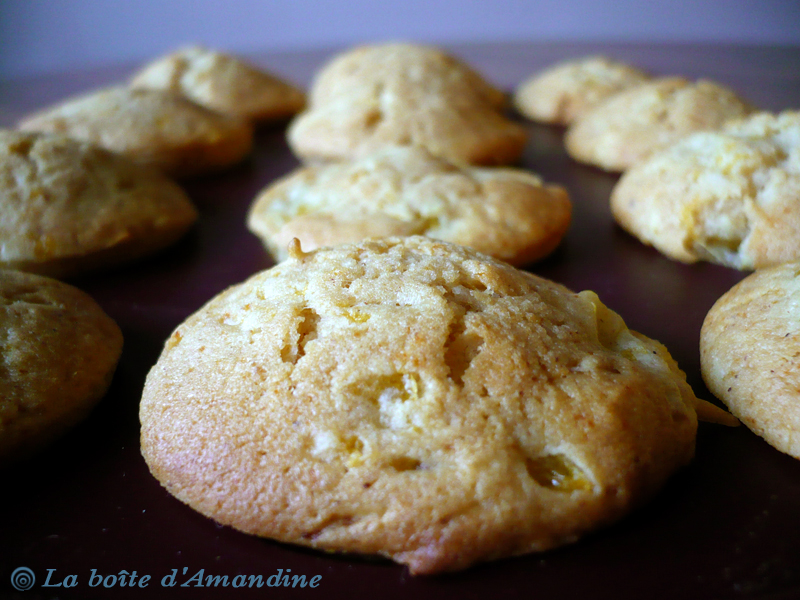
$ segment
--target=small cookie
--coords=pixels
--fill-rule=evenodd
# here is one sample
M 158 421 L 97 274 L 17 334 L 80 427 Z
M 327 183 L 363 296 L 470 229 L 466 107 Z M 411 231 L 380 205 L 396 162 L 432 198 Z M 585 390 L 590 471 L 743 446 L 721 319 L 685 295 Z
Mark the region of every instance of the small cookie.
M 207 516 L 245 532 L 324 550 L 383 555 L 408 566 L 414 574 L 460 569 L 479 561 L 542 550 L 569 543 L 591 530 L 615 520 L 657 491 L 672 473 L 692 459 L 696 430 L 695 396 L 664 346 L 627 329 L 621 318 L 604 306 L 593 292 L 573 293 L 563 287 L 462 247 L 416 236 L 367 241 L 304 253 L 295 241 L 289 260 L 223 292 L 176 329 L 147 378 L 140 407 L 142 453 L 153 475 L 176 497 Z
M 302 109 L 305 103 L 304 93 L 294 86 L 233 56 L 198 46 L 193 46 L 180 49 L 149 64 L 132 77 L 131 86 L 135 88 L 161 89 L 180 94 L 201 105 L 221 113 L 234 115 L 251 121 L 262 122 L 283 120 L 292 116 Z
M 780 451 L 800 460 L 800 264 L 793 262 L 758 271 L 744 279 L 719 299 L 708 313 L 702 327 L 700 344 L 702 374 L 708 388 L 750 429 Z
M 727 120 L 744 117 L 754 109 L 729 89 L 709 81 L 701 80 L 694 83 L 678 77 L 656 79 L 616 94 L 575 120 L 567 131 L 564 140 L 568 154 L 577 161 L 597 166 L 609 171 L 624 171 L 637 162 L 670 145 L 686 135 L 699 131 L 719 129 Z
M 514 105 L 521 114 L 535 121 L 558 125 L 568 125 L 580 116 L 610 96 L 649 80 L 650 76 L 643 71 L 627 64 L 600 56 L 591 56 L 561 63 L 531 77 L 520 85 L 514 95 Z
M 238 162 L 250 152 L 253 141 L 252 125 L 241 119 L 221 114 L 202 107 L 179 95 L 158 90 L 136 89 L 125 87 L 112 87 L 69 100 L 25 118 L 19 125 L 22 130 L 64 134 L 72 138 L 89 142 L 125 155 L 138 162 L 156 167 L 170 175 L 181 177 L 197 175 L 223 168 Z
M 122 349 L 122 336 L 118 327 L 89 296 L 74 287 L 45 277 L 0 269 L 0 352 L 3 367 L 0 371 L 0 466 L 25 457 L 53 440 L 86 416 L 94 405 L 103 397 L 109 385 Z
M 434 154 L 454 161 L 478 164 L 507 164 L 519 159 L 527 137 L 524 128 L 506 118 L 501 112 L 506 103 L 504 94 L 490 85 L 464 63 L 434 48 L 409 44 L 394 43 L 356 48 L 338 56 L 325 66 L 317 76 L 310 92 L 310 105 L 290 125 L 288 139 L 293 151 L 305 160 L 317 161 L 358 159 L 388 145 L 416 145 L 425 147 Z
M 91 145 L 61 136 L 16 131 L 0 130 L 0 267 L 16 269 L 63 277 L 132 260 L 158 251 L 180 238 L 196 220 L 197 212 L 182 189 L 160 172 L 134 163 L 124 157 Z
M 611 209 L 618 223 L 629 232 L 673 259 L 689 263 L 704 260 L 739 269 L 754 269 L 800 258 L 800 111 L 787 111 L 779 115 L 759 113 L 742 120 L 730 123 L 721 131 L 694 134 L 635 166 L 623 175 L 611 194 Z
M 559 186 L 545 186 L 538 177 L 522 169 L 459 167 L 418 147 L 388 147 L 355 162 L 303 168 L 266 188 L 256 199 L 249 214 L 248 225 L 262 240 L 277 261 L 286 259 L 288 242 L 297 237 L 306 249 L 375 237 L 404 236 L 418 234 L 467 246 L 514 264 L 524 264 L 544 257 L 558 245 L 570 224 L 571 206 L 567 192 Z

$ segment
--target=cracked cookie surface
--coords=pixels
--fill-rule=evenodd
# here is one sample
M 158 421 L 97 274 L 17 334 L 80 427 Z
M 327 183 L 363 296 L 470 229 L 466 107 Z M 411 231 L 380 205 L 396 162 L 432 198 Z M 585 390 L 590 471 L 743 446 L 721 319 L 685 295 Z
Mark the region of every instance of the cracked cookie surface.
M 593 165 L 609 171 L 623 171 L 656 152 L 667 147 L 685 136 L 699 131 L 720 129 L 728 120 L 744 117 L 754 109 L 730 89 L 710 81 L 702 80 L 694 82 L 678 77 L 663 77 L 644 83 L 610 97 L 574 121 L 567 130 L 564 140 L 568 154 L 577 161 Z
M 134 89 L 123 86 L 115 86 L 69 99 L 24 118 L 19 125 L 21 130 L 60 134 L 123 154 L 137 162 L 155 167 L 172 176 L 188 177 L 222 169 L 238 162 L 250 152 L 253 141 L 252 125 L 242 119 L 207 109 L 178 94 L 153 89 Z
M 162 173 L 135 163 L 126 158 L 86 143 L 75 141 L 64 136 L 0 130 L 0 268 L 11 268 L 58 277 L 65 277 L 96 269 L 110 267 L 157 252 L 180 238 L 197 219 L 197 213 L 185 192 Z
M 394 43 L 354 48 L 336 57 L 317 74 L 309 93 L 309 106 L 291 123 L 287 136 L 292 150 L 306 161 L 350 160 L 360 158 L 388 145 L 423 146 L 436 155 L 460 162 L 475 164 L 509 164 L 519 159 L 527 138 L 525 129 L 507 118 L 502 112 L 506 104 L 505 95 L 462 62 L 434 48 L 412 44 Z
M 611 195 L 611 209 L 618 223 L 629 232 L 673 259 L 689 263 L 704 260 L 739 269 L 755 269 L 800 258 L 800 111 L 787 111 L 781 114 L 761 113 L 730 123 L 720 131 L 694 134 L 629 170 L 620 180 Z
M 514 95 L 514 105 L 521 114 L 535 121 L 559 125 L 569 125 L 578 117 L 599 104 L 610 96 L 649 80 L 650 76 L 640 69 L 624 63 L 601 56 L 591 56 L 560 63 L 535 74 L 520 84 Z
M 591 292 L 577 293 L 468 249 L 418 236 L 367 241 L 304 253 L 295 242 L 288 260 L 222 293 L 176 329 L 147 378 L 140 408 L 142 453 L 153 475 L 176 497 L 207 516 L 245 532 L 330 551 L 379 554 L 409 566 L 414 574 L 465 568 L 475 562 L 536 551 L 572 542 L 588 531 L 615 520 L 655 492 L 674 471 L 692 459 L 696 429 L 695 396 L 664 346 L 632 331 Z
M 558 245 L 570 224 L 571 206 L 567 192 L 559 186 L 545 184 L 535 175 L 524 170 L 459 166 L 432 155 L 423 148 L 389 147 L 352 163 L 305 167 L 269 186 L 255 200 L 248 218 L 248 227 L 261 238 L 276 260 L 286 259 L 288 242 L 297 237 L 306 250 L 373 237 L 419 234 L 470 247 L 513 264 L 524 264 L 544 257 Z
M 160 58 L 142 68 L 131 80 L 131 86 L 135 88 L 160 89 L 180 94 L 207 108 L 226 114 L 230 114 L 256 122 L 266 122 L 286 119 L 301 110 L 305 103 L 304 93 L 293 85 L 234 56 L 198 46 L 190 46 L 176 51 Z

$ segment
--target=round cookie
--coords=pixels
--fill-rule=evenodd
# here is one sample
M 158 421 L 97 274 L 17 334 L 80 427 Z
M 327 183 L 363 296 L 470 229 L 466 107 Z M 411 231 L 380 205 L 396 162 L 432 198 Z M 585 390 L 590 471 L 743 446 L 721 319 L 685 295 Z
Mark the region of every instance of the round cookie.
M 740 282 L 719 299 L 706 316 L 701 332 L 701 364 L 703 377 L 710 391 L 727 405 L 731 412 L 749 428 L 779 450 L 800 460 L 800 329 L 800 263 L 792 262 L 757 271 Z
M 580 116 L 610 96 L 649 80 L 650 76 L 643 71 L 627 64 L 601 56 L 591 56 L 560 63 L 542 72 L 534 74 L 517 88 L 513 98 L 516 109 L 523 115 L 535 121 L 558 125 L 568 125 Z
M 0 268 L 10 268 L 63 277 L 136 259 L 163 249 L 184 234 L 197 218 L 197 212 L 182 189 L 160 172 L 134 163 L 127 158 L 88 144 L 57 135 L 0 130 Z
M 800 111 L 787 111 L 779 115 L 758 113 L 740 121 L 730 123 L 721 131 L 694 134 L 635 166 L 624 174 L 612 192 L 611 207 L 617 222 L 629 232 L 673 259 L 691 263 L 702 259 L 739 269 L 754 269 L 800 258 Z
M 146 380 L 140 409 L 142 453 L 153 475 L 177 498 L 218 522 L 249 533 L 325 550 L 383 555 L 408 566 L 414 574 L 460 569 L 479 561 L 542 550 L 574 541 L 586 532 L 617 519 L 658 490 L 667 478 L 693 457 L 696 429 L 695 396 L 664 346 L 632 331 L 591 292 L 577 293 L 468 249 L 417 236 L 367 241 L 304 253 L 295 242 L 288 260 L 218 295 L 175 330 Z
M 504 94 L 490 85 L 464 63 L 434 48 L 410 44 L 395 43 L 360 47 L 337 56 L 318 73 L 310 91 L 309 106 L 290 124 L 288 141 L 295 154 L 309 161 L 350 160 L 360 158 L 388 145 L 422 145 L 434 154 L 454 161 L 476 164 L 506 164 L 516 161 L 521 154 L 527 137 L 524 128 L 506 118 L 501 112 L 506 103 Z
M 559 186 L 545 186 L 537 176 L 520 169 L 457 166 L 418 147 L 389 147 L 354 162 L 302 168 L 266 188 L 255 200 L 248 218 L 248 227 L 260 237 L 277 261 L 286 259 L 288 242 L 297 237 L 306 249 L 369 238 L 419 234 L 467 246 L 514 264 L 524 264 L 544 257 L 558 245 L 570 224 L 571 206 L 567 192 Z
M 294 86 L 233 56 L 198 46 L 189 46 L 162 57 L 147 65 L 132 77 L 131 86 L 135 88 L 161 89 L 180 94 L 201 105 L 225 114 L 230 114 L 256 122 L 267 122 L 287 119 L 302 109 L 305 103 L 305 94 Z
M 109 385 L 122 349 L 122 336 L 118 327 L 89 296 L 74 287 L 45 277 L 0 269 L 0 351 L 3 367 L 0 371 L 0 466 L 18 460 L 41 448 L 85 417 L 91 409 L 104 395 Z
M 156 167 L 172 176 L 185 177 L 222 169 L 238 162 L 250 152 L 253 141 L 252 125 L 240 118 L 221 114 L 198 105 L 179 95 L 159 90 L 137 89 L 120 86 L 105 89 L 72 99 L 27 117 L 18 124 L 21 130 L 63 134 L 69 137 L 98 145 L 112 151 L 119 152 L 140 163 Z
M 611 96 L 573 122 L 566 132 L 564 140 L 568 154 L 577 161 L 597 166 L 608 171 L 624 171 L 637 162 L 670 145 L 686 135 L 699 131 L 719 129 L 727 120 L 744 117 L 754 109 L 729 89 L 709 81 L 701 80 L 693 83 L 680 77 L 658 78 Z

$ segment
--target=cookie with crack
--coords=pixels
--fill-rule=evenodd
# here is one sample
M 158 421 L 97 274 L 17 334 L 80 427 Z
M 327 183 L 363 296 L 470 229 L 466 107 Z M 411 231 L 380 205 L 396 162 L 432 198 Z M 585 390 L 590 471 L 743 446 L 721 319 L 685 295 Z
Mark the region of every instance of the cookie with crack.
M 567 192 L 559 186 L 545 185 L 536 175 L 520 169 L 458 166 L 419 147 L 389 147 L 357 161 L 302 168 L 268 187 L 256 198 L 248 218 L 248 227 L 260 237 L 277 261 L 286 259 L 288 242 L 297 237 L 307 249 L 370 238 L 420 234 L 470 247 L 514 264 L 524 264 L 544 257 L 558 245 L 570 224 L 571 206 Z
M 757 271 L 740 282 L 719 299 L 706 316 L 701 332 L 701 365 L 703 377 L 709 389 L 750 429 L 780 451 L 800 459 L 800 359 L 800 263 L 792 262 Z
M 287 139 L 294 153 L 308 161 L 350 160 L 360 158 L 388 145 L 423 146 L 436 155 L 460 162 L 479 164 L 506 164 L 516 161 L 521 154 L 527 137 L 524 128 L 508 119 L 502 111 L 506 103 L 505 96 L 465 64 L 435 48 L 410 44 L 394 43 L 354 48 L 336 57 L 318 73 L 310 91 L 309 106 L 291 123 Z
M 720 129 L 728 120 L 744 117 L 753 111 L 752 107 L 731 90 L 716 83 L 704 80 L 692 82 L 680 77 L 666 77 L 656 79 L 616 94 L 575 120 L 568 129 L 564 139 L 567 152 L 573 159 L 611 171 L 624 171 L 637 162 L 670 145 L 686 135 L 699 131 Z
M 301 90 L 276 76 L 258 68 L 235 56 L 198 46 L 190 46 L 178 50 L 160 58 L 142 68 L 131 80 L 131 86 L 135 88 L 160 89 L 180 94 L 201 105 L 224 114 L 230 114 L 255 122 L 265 122 L 285 120 L 300 111 L 305 103 L 305 95 Z
M 694 134 L 630 169 L 618 182 L 611 195 L 611 208 L 617 222 L 629 232 L 673 259 L 688 263 L 705 260 L 740 269 L 755 269 L 800 258 L 800 111 L 787 111 L 781 114 L 759 113 L 742 120 L 730 123 L 721 131 Z
M 96 91 L 61 103 L 24 118 L 18 126 L 22 130 L 61 134 L 123 154 L 140 163 L 156 167 L 170 175 L 178 177 L 194 176 L 222 169 L 240 161 L 250 152 L 253 141 L 252 125 L 241 118 L 221 114 L 198 105 L 180 95 L 159 90 L 140 89 L 118 86 Z
M 0 268 L 18 269 L 58 277 L 65 277 L 134 260 L 161 250 L 179 239 L 197 219 L 197 212 L 182 189 L 159 171 L 135 163 L 124 157 L 89 144 L 61 136 L 0 129 Z
M 560 63 L 530 77 L 517 88 L 513 98 L 516 109 L 523 115 L 535 121 L 558 125 L 569 125 L 577 118 L 609 97 L 622 91 L 648 81 L 650 77 L 647 73 L 628 64 L 601 56 L 591 56 Z
M 109 385 L 122 349 L 122 336 L 118 327 L 88 295 L 71 286 L 52 279 L 27 273 L 0 269 L 0 352 L 4 365 L 0 372 L 0 466 L 28 456 L 53 440 L 86 416 L 94 405 L 103 397 Z
M 614 521 L 655 493 L 672 473 L 692 459 L 696 432 L 696 399 L 679 368 L 662 345 L 632 331 L 591 292 L 573 293 L 564 287 L 462 247 L 416 236 L 375 240 L 303 252 L 295 241 L 289 259 L 220 294 L 176 329 L 147 377 L 140 408 L 142 453 L 153 475 L 177 498 L 210 518 L 245 532 L 329 551 L 383 555 L 406 565 L 416 574 L 461 569 L 479 561 L 538 551 L 575 541 L 586 532 Z

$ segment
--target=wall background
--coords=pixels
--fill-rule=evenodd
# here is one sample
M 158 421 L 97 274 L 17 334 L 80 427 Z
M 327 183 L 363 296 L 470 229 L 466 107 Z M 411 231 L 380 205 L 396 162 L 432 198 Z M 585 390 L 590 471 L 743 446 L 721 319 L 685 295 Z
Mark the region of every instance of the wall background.
M 390 2 L 371 0 L 0 0 L 0 81 L 24 76 L 145 61 L 186 42 L 198 42 L 229 51 L 245 53 L 326 48 L 384 39 L 401 39 L 443 44 L 476 41 L 546 41 L 701 42 L 800 46 L 800 0 L 533 0 L 397 0 Z

